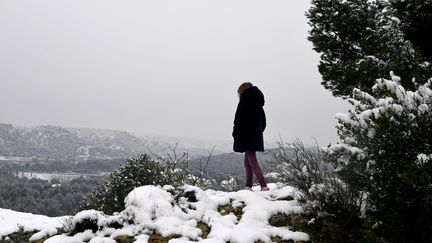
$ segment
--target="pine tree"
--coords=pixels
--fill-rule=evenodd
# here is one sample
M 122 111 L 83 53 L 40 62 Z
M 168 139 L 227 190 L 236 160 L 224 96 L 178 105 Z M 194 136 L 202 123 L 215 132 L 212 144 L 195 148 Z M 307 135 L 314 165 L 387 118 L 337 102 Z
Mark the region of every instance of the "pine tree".
M 347 98 L 351 96 L 353 88 L 358 88 L 370 92 L 377 78 L 386 77 L 390 71 L 398 71 L 398 75 L 402 77 L 403 86 L 408 89 L 413 90 L 415 85 L 413 81 L 422 84 L 426 82 L 432 73 L 432 66 L 427 62 L 432 59 L 428 55 L 430 39 L 419 35 L 425 29 L 430 30 L 430 25 L 414 18 L 416 9 L 410 4 L 396 4 L 410 1 L 392 1 L 393 5 L 383 0 L 313 0 L 311 8 L 307 14 L 311 28 L 309 39 L 314 45 L 314 50 L 321 54 L 321 60 L 319 66 L 319 70 L 323 78 L 322 84 L 336 96 Z M 422 9 L 428 13 L 425 18 L 429 18 L 431 13 L 427 12 L 431 5 L 430 0 L 422 4 Z M 409 34 L 412 27 L 417 26 L 413 34 Z
M 374 220 L 376 231 L 391 242 L 425 242 L 432 237 L 432 187 L 432 79 L 425 84 L 420 86 L 414 91 L 407 91 L 400 83 L 400 78 L 392 74 L 392 80 L 379 79 L 370 93 L 355 89 L 353 93 L 353 98 L 349 100 L 353 107 L 348 114 L 338 114 L 339 123 L 338 128 L 341 143 L 330 146 L 328 152 L 339 172 L 340 177 L 352 187 L 359 191 L 367 192 L 367 200 L 366 215 Z
M 395 10 L 396 17 L 400 19 L 402 23 L 401 28 L 405 34 L 408 39 L 418 48 L 422 56 L 427 60 L 432 60 L 432 27 L 432 0 L 412 0 L 408 1 L 404 0 L 391 0 L 390 2 Z

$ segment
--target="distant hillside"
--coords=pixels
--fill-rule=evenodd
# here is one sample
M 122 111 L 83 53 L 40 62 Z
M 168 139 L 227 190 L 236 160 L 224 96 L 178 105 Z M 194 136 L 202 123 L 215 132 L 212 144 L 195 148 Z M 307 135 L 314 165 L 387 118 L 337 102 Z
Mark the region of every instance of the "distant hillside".
M 188 152 L 191 157 L 207 154 L 214 143 L 207 141 L 191 141 L 191 139 L 186 139 L 166 137 L 154 135 L 137 135 L 122 131 L 102 129 L 76 128 L 66 128 L 58 126 L 47 125 L 34 127 L 16 127 L 10 124 L 6 124 L 0 123 L 0 158 L 15 157 L 51 159 L 52 160 L 76 160 L 118 158 L 124 158 L 133 156 L 139 153 L 147 153 L 151 152 L 161 154 L 166 149 L 178 145 L 177 152 Z M 218 146 L 214 154 L 226 152 L 227 144 L 223 144 Z

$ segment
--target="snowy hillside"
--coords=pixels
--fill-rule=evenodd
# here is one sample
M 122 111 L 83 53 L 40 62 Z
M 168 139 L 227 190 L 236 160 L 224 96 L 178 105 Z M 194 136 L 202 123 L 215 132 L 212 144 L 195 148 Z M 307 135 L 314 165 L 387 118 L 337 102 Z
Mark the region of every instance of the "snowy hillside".
M 197 139 L 177 138 L 156 135 L 134 134 L 128 132 L 103 129 L 75 128 L 65 128 L 58 126 L 53 126 L 49 125 L 33 127 L 14 127 L 13 125 L 0 123 L 0 156 L 5 157 L 18 157 L 22 160 L 31 160 L 32 158 L 53 159 L 66 159 L 71 160 L 95 158 L 101 159 L 116 158 L 124 158 L 133 156 L 139 153 L 162 153 L 165 149 L 178 145 L 178 152 L 185 151 L 191 156 L 206 155 L 215 144 L 216 146 L 215 154 L 226 152 L 231 146 L 230 142 L 222 141 L 206 141 Z
M 153 242 L 157 238 L 163 242 L 179 243 L 194 242 L 228 242 L 247 243 L 259 241 L 266 242 L 289 240 L 302 242 L 310 240 L 307 234 L 290 229 L 289 225 L 274 224 L 271 219 L 277 215 L 291 215 L 301 213 L 302 209 L 295 203 L 296 191 L 291 187 L 274 184 L 270 184 L 271 191 L 263 192 L 256 188 L 252 191 L 243 190 L 235 192 L 228 192 L 209 190 L 204 191 L 197 187 L 185 186 L 176 190 L 169 186 L 162 187 L 150 186 L 145 186 L 134 189 L 125 199 L 125 210 L 113 215 L 106 215 L 101 212 L 92 210 L 83 211 L 71 217 L 53 218 L 4 210 L 0 210 L 0 235 L 5 242 L 16 242 L 10 233 L 17 232 L 20 228 L 33 233 L 28 235 L 31 241 L 40 240 L 47 243 L 89 242 L 93 243 L 104 242 L 108 243 L 115 242 Z

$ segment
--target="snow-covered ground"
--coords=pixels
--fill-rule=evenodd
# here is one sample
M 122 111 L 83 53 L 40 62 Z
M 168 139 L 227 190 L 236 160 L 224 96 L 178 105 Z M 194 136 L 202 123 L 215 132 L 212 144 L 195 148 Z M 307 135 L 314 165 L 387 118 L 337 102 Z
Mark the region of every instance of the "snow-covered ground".
M 273 215 L 279 213 L 291 214 L 299 213 L 303 210 L 296 205 L 295 201 L 277 200 L 289 196 L 296 197 L 296 192 L 292 187 L 273 184 L 269 184 L 271 190 L 264 192 L 255 187 L 253 191 L 242 190 L 235 192 L 226 192 L 210 190 L 204 191 L 197 187 L 185 186 L 176 195 L 172 195 L 173 188 L 169 186 L 162 187 L 148 186 L 139 187 L 130 192 L 125 201 L 126 209 L 118 214 L 106 215 L 101 212 L 93 210 L 83 211 L 72 217 L 51 218 L 43 216 L 14 212 L 10 210 L 0 210 L 0 236 L 4 236 L 17 231 L 21 224 L 26 231 L 36 230 L 40 231 L 30 239 L 35 240 L 48 236 L 52 236 L 45 243 L 67 243 L 88 241 L 92 243 L 103 242 L 115 242 L 115 238 L 119 236 L 134 236 L 137 243 L 147 242 L 151 234 L 156 233 L 164 237 L 176 235 L 176 239 L 170 239 L 170 243 L 183 243 L 200 241 L 210 243 L 219 243 L 227 242 L 248 243 L 260 240 L 264 242 L 271 242 L 270 237 L 275 236 L 288 240 L 309 240 L 309 236 L 305 233 L 292 231 L 287 227 L 276 227 L 269 224 L 269 218 Z M 72 228 L 84 220 L 94 221 L 98 227 L 97 231 L 88 230 L 69 236 L 62 234 L 57 235 L 55 228 L 65 227 Z M 230 205 L 235 208 L 242 208 L 242 214 L 240 219 L 232 213 L 225 214 L 218 211 L 219 205 Z M 202 231 L 197 226 L 200 221 L 210 227 L 210 231 L 207 237 L 202 238 Z
M 0 208 L 0 238 L 21 230 L 26 232 L 30 232 L 36 230 L 41 230 L 51 228 L 62 228 L 64 220 L 68 217 L 49 217 L 41 215 L 37 215 L 28 213 L 17 212 L 12 210 Z

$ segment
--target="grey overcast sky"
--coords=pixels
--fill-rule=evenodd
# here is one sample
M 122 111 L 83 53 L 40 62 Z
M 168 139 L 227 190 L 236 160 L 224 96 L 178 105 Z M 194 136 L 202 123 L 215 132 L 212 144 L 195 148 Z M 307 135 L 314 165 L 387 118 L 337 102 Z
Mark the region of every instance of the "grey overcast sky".
M 231 139 L 232 123 L 238 99 L 236 95 L 237 88 L 243 81 L 250 81 L 262 90 L 266 98 L 265 109 L 269 126 L 264 135 L 269 143 L 281 135 L 287 142 L 299 136 L 309 144 L 314 136 L 322 146 L 337 140 L 334 115 L 339 112 L 346 112 L 349 107 L 346 102 L 334 97 L 320 85 L 321 77 L 316 69 L 320 57 L 312 49 L 312 45 L 307 39 L 308 24 L 304 14 L 311 4 L 308 0 L 138 0 L 0 0 L 0 122 L 21 126 L 52 125 L 116 129 L 134 132 L 213 139 Z

